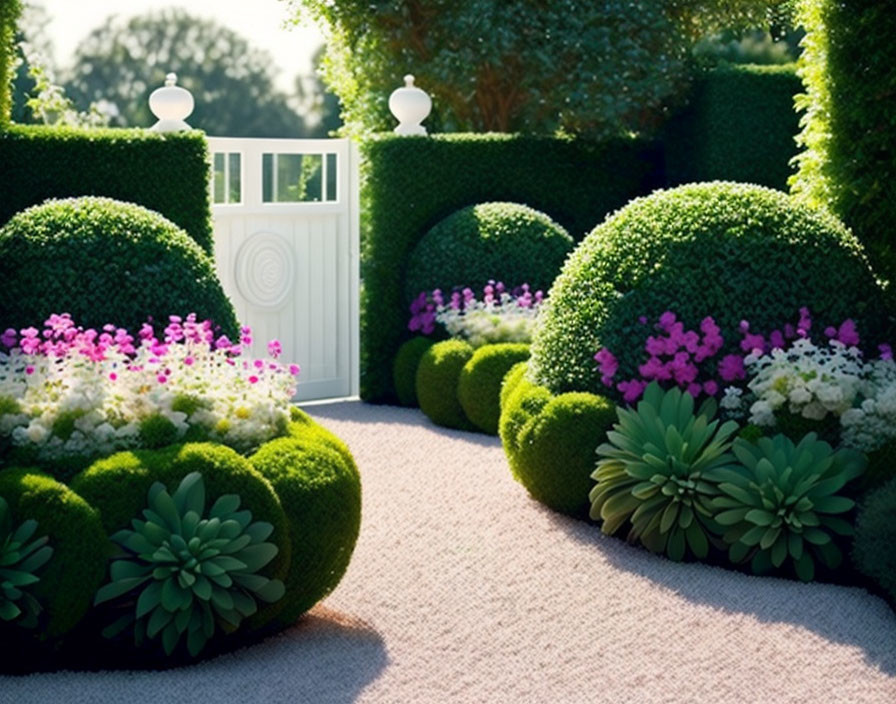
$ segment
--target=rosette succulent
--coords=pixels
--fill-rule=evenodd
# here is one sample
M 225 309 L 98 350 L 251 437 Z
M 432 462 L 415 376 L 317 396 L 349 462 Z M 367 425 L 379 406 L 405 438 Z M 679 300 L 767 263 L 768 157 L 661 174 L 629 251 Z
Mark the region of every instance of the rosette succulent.
M 713 498 L 718 495 L 719 472 L 735 464 L 730 441 L 738 426 L 733 420 L 722 423 L 714 418 L 717 408 L 713 399 L 706 400 L 695 415 L 693 396 L 676 388 L 665 391 L 654 381 L 647 388 L 636 409 L 617 408 L 618 423 L 607 434 L 608 441 L 597 448 L 600 459 L 592 476 L 597 482 L 590 493 L 592 519 L 603 521 L 602 531 L 613 535 L 627 520 L 632 524 L 627 537 L 630 542 L 639 541 L 652 552 L 665 552 L 672 560 L 682 560 L 688 547 L 696 557 L 706 557 L 709 546 L 708 532 L 712 530 Z
M 49 538 L 45 536 L 32 540 L 38 526 L 37 520 L 27 519 L 14 529 L 8 503 L 0 496 L 0 619 L 9 622 L 15 621 L 19 626 L 31 628 L 37 625 L 42 606 L 36 598 L 28 592 L 28 587 L 36 583 L 40 580 L 36 573 L 52 556 L 53 550 L 47 543 Z
M 251 511 L 239 510 L 240 497 L 233 494 L 221 495 L 206 513 L 205 485 L 201 473 L 194 472 L 185 476 L 172 496 L 161 482 L 154 483 L 148 491 L 148 506 L 143 512 L 144 520 L 133 519 L 132 528 L 119 531 L 111 537 L 124 551 L 110 564 L 111 581 L 96 593 L 95 604 L 111 601 L 125 612 L 102 632 L 107 637 L 113 637 L 134 623 L 135 642 L 139 645 L 145 640 L 160 637 L 165 653 L 170 655 L 185 637 L 188 652 L 194 656 L 200 652 L 218 628 L 227 633 L 236 630 L 243 619 L 258 611 L 257 600 L 274 603 L 284 595 L 284 583 L 257 574 L 278 552 L 277 546 L 265 541 L 274 529 L 270 523 L 252 520 Z
M 853 500 L 836 494 L 850 480 L 862 474 L 866 460 L 861 453 L 846 449 L 833 450 L 829 444 L 818 439 L 815 433 L 809 433 L 797 444 L 782 434 L 758 439 L 757 444 L 741 439 L 736 440 L 732 450 L 742 465 L 738 470 L 725 472 L 726 478 L 719 486 L 721 494 L 711 501 L 717 512 L 716 522 L 725 529 L 723 539 L 729 546 L 729 558 L 736 563 L 750 559 L 753 572 L 760 573 L 780 567 L 788 560 L 792 562 L 797 576 L 805 582 L 814 578 L 816 557 L 831 569 L 842 562 L 842 555 L 831 534 L 853 535 L 851 524 L 836 515 L 849 511 L 854 505 Z

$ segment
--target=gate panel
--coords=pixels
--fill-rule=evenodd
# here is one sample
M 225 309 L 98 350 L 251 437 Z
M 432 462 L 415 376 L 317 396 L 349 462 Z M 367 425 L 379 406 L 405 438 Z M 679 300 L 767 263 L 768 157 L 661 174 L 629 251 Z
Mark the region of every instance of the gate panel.
M 358 394 L 358 302 L 359 240 L 357 156 L 349 140 L 284 140 L 209 138 L 214 167 L 212 187 L 216 263 L 223 288 L 233 302 L 240 322 L 253 328 L 252 355 L 266 357 L 266 342 L 278 338 L 283 346 L 282 361 L 301 365 L 296 401 L 350 396 Z

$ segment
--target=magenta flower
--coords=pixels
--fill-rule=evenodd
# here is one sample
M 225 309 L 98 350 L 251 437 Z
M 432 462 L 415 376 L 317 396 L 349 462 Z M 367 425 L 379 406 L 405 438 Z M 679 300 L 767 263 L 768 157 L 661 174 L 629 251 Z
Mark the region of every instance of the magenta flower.
M 7 328 L 0 336 L 0 343 L 9 348 L 11 348 L 15 346 L 17 338 L 17 334 L 15 330 L 11 328 Z
M 744 379 L 746 375 L 745 371 L 743 358 L 735 354 L 731 354 L 724 357 L 719 364 L 718 370 L 719 374 L 724 381 L 729 382 L 739 379 Z
M 259 379 L 256 375 L 252 375 L 248 377 L 248 379 L 249 383 L 254 384 L 258 383 Z
M 267 347 L 269 355 L 275 359 L 279 357 L 282 353 L 282 346 L 279 340 L 274 339 L 269 342 Z

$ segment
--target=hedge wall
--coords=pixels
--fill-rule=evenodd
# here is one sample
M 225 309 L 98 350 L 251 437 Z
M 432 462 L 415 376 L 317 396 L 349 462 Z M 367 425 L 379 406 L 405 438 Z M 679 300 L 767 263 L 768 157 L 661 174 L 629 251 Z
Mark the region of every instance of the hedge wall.
M 798 170 L 792 181 L 793 191 L 815 206 L 829 208 L 851 228 L 866 248 L 875 270 L 886 279 L 896 280 L 896 246 L 893 239 L 893 223 L 896 218 L 896 44 L 896 6 L 892 1 L 868 0 L 799 0 L 797 18 L 805 30 L 804 51 L 799 62 L 799 72 L 806 86 L 806 95 L 801 97 L 799 106 L 805 110 L 799 141 L 806 148 L 797 158 Z
M 364 160 L 362 270 L 364 285 L 361 304 L 361 397 L 366 401 L 395 402 L 391 371 L 394 354 L 403 341 L 412 336 L 406 329 L 408 313 L 402 303 L 405 262 L 414 245 L 437 221 L 465 206 L 488 201 L 522 202 L 553 217 L 578 241 L 615 208 L 661 184 L 661 157 L 654 145 L 637 141 L 598 143 L 567 139 L 496 134 L 453 134 L 419 138 L 378 135 L 361 145 Z
M 796 73 L 796 64 L 781 65 L 725 65 L 708 72 L 697 82 L 688 107 L 669 122 L 665 136 L 666 178 L 669 186 L 698 181 L 725 180 L 753 183 L 786 191 L 788 178 L 793 170 L 788 162 L 798 153 L 795 138 L 799 130 L 798 116 L 794 108 L 794 96 L 802 91 L 802 84 Z
M 212 254 L 213 238 L 210 219 L 208 150 L 204 135 L 197 131 L 161 135 L 140 129 L 82 129 L 59 127 L 12 125 L 0 134 L 0 226 L 17 212 L 47 199 L 84 195 L 104 196 L 135 203 L 157 211 L 181 227 L 208 253 Z

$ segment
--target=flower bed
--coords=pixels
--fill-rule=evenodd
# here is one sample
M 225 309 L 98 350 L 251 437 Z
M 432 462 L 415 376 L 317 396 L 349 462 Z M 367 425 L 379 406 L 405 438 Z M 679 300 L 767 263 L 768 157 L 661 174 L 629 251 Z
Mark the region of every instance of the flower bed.
M 298 367 L 244 357 L 252 333 L 244 327 L 240 341 L 214 337 L 212 323 L 172 317 L 159 337 L 148 323 L 136 336 L 111 325 L 101 331 L 80 329 L 67 315 L 53 315 L 42 332 L 32 328 L 4 332 L 0 357 L 0 499 L 0 531 L 7 537 L 3 561 L 7 586 L 0 594 L 0 627 L 5 643 L 17 645 L 7 667 L 34 670 L 53 652 L 52 665 L 166 665 L 222 651 L 289 625 L 335 587 L 347 567 L 360 525 L 360 480 L 353 459 L 344 444 L 290 404 Z M 280 353 L 276 340 L 268 346 L 273 358 Z

